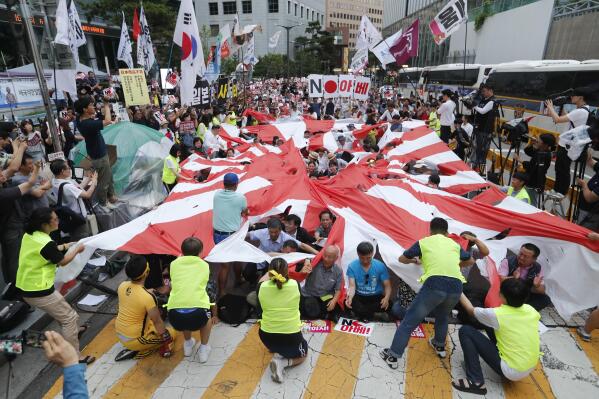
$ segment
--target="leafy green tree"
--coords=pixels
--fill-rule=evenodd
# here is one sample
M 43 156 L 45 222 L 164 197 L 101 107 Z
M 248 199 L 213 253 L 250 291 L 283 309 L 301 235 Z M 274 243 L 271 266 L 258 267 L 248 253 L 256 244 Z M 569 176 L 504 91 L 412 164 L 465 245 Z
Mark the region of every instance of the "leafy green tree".
M 314 21 L 309 23 L 305 30 L 306 36 L 301 36 L 295 39 L 295 45 L 296 49 L 295 54 L 294 67 L 293 71 L 296 76 L 304 76 L 311 73 L 317 73 L 330 72 L 335 63 L 336 49 L 334 45 L 333 36 L 330 32 L 324 31 L 318 21 Z
M 229 56 L 229 57 L 223 60 L 221 60 L 221 74 L 223 75 L 227 75 L 227 76 L 234 72 L 236 67 L 238 63 L 237 59 L 233 56 Z
M 179 5 L 179 1 L 175 0 L 153 0 L 147 1 L 143 4 L 146 16 L 151 33 L 152 40 L 155 50 L 157 61 L 161 67 L 166 67 L 169 60 L 169 56 L 172 51 L 172 56 L 170 62 L 171 65 L 178 65 L 180 61 L 180 51 L 176 45 L 171 49 L 174 29 Z M 125 13 L 126 22 L 130 30 L 132 29 L 132 24 L 134 9 L 137 8 L 139 14 L 140 4 L 139 0 L 88 0 L 90 1 L 78 3 L 82 12 L 81 19 L 87 19 L 88 23 L 94 17 L 99 17 L 106 20 L 116 26 L 120 27 L 122 22 L 122 17 L 121 10 Z
M 284 77 L 286 73 L 287 63 L 287 59 L 286 55 L 278 54 L 267 54 L 259 58 L 259 63 L 255 65 L 254 70 L 254 76 L 258 77 L 271 78 L 275 78 Z

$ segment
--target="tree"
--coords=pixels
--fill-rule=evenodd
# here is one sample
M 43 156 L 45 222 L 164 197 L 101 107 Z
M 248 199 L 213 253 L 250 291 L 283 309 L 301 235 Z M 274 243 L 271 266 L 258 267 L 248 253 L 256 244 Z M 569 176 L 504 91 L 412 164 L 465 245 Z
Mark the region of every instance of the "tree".
M 335 65 L 335 60 L 336 52 L 334 44 L 333 36 L 330 32 L 324 31 L 318 21 L 314 21 L 309 23 L 305 30 L 306 36 L 301 36 L 295 39 L 296 46 L 294 71 L 297 76 L 304 76 L 311 73 L 315 73 L 330 72 L 331 65 Z
M 166 67 L 170 58 L 170 65 L 178 65 L 180 61 L 180 50 L 174 48 L 171 50 L 173 43 L 173 34 L 177 16 L 179 2 L 175 0 L 154 0 L 143 3 L 144 9 L 150 30 L 152 41 L 156 50 L 156 58 L 161 67 Z M 80 2 L 81 11 L 89 23 L 93 17 L 99 17 L 106 20 L 116 26 L 120 27 L 122 22 L 122 17 L 121 10 L 125 13 L 126 22 L 130 30 L 132 29 L 132 22 L 134 9 L 137 8 L 139 14 L 140 4 L 138 0 L 90 0 L 87 2 Z
M 211 32 L 210 28 L 206 25 L 203 25 L 199 30 L 200 39 L 202 43 L 203 52 L 204 56 L 204 60 L 207 62 L 209 51 L 210 53 L 210 44 L 209 39 L 211 36 Z
M 254 76 L 258 77 L 273 78 L 273 77 L 278 78 L 286 75 L 287 58 L 286 55 L 278 54 L 267 54 L 260 58 L 258 63 L 254 67 Z
M 233 56 L 230 56 L 225 59 L 221 61 L 221 74 L 227 76 L 234 72 L 238 63 L 237 59 Z

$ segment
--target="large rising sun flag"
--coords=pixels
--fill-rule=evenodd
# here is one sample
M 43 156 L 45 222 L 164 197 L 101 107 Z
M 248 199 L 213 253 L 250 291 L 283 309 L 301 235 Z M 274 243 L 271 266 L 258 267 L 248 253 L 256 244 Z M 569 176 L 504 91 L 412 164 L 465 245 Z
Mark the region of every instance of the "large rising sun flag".
M 450 150 L 431 129 L 422 125 L 404 133 L 391 132 L 385 124 L 377 126 L 379 142 L 387 156 L 378 160 L 375 154 L 352 150 L 355 158 L 333 178 L 324 180 L 309 179 L 300 149 L 309 146 L 327 146 L 333 152 L 334 135 L 343 134 L 357 138 L 370 134 L 371 126 L 359 126 L 351 132 L 348 124 L 334 121 L 276 121 L 254 127 L 257 135 L 278 135 L 287 141 L 279 147 L 243 141 L 236 126 L 222 126 L 221 136 L 229 143 L 238 144 L 239 157 L 223 159 L 208 159 L 193 155 L 182 164 L 182 174 L 191 177 L 204 169 L 209 177 L 201 183 L 182 182 L 177 185 L 163 204 L 154 210 L 120 227 L 83 240 L 86 249 L 72 263 L 58 270 L 58 281 L 68 281 L 78 274 L 96 248 L 134 252 L 179 255 L 181 240 L 193 235 L 204 242 L 203 257 L 212 262 L 258 262 L 269 260 L 270 256 L 244 241 L 248 226 L 266 217 L 287 211 L 302 217 L 304 228 L 312 232 L 319 224 L 318 213 L 329 208 L 337 218 L 329 237 L 342 248 L 341 265 L 344 269 L 356 256 L 355 247 L 362 241 L 371 241 L 389 268 L 417 291 L 421 269 L 412 265 L 401 265 L 397 258 L 417 240 L 427 236 L 430 219 L 438 216 L 448 220 L 450 232 L 456 234 L 469 230 L 484 240 L 490 251 L 489 258 L 479 261 L 479 267 L 488 273 L 505 258 L 507 250 L 517 252 L 523 243 L 532 242 L 541 248 L 538 260 L 545 269 L 546 290 L 559 313 L 566 318 L 576 312 L 599 304 L 599 292 L 596 288 L 599 277 L 599 243 L 587 240 L 588 230 L 546 213 L 495 190 L 489 190 L 473 200 L 460 195 L 488 184 Z M 230 171 L 240 176 L 239 191 L 247 197 L 250 216 L 239 232 L 215 246 L 212 237 L 212 203 L 215 192 L 223 187 L 223 176 Z M 428 175 L 411 172 L 406 166 L 417 162 L 440 171 L 442 191 L 426 186 Z M 297 261 L 308 256 L 296 253 L 287 260 Z M 317 135 L 306 140 L 303 132 L 307 130 Z M 497 299 L 496 283 L 492 283 L 495 303 Z M 507 228 L 509 232 L 505 238 L 498 239 Z M 321 144 L 316 143 L 316 137 L 322 138 Z

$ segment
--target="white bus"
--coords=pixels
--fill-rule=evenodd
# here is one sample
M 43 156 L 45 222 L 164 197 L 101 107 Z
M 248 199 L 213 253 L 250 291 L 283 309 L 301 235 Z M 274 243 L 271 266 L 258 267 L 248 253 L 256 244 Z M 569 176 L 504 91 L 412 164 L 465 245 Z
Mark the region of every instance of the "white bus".
M 465 95 L 479 88 L 480 84 L 484 83 L 492 67 L 491 65 L 469 64 L 452 64 L 446 64 L 433 67 L 424 67 L 419 82 L 419 88 L 421 97 L 428 98 L 429 94 L 438 97 L 443 89 L 449 89 L 457 93 L 461 96 Z
M 398 73 L 396 80 L 397 84 L 397 89 L 401 97 L 408 98 L 412 95 L 416 96 L 423 68 L 410 67 L 408 68 L 401 69 Z
M 560 133 L 569 129 L 568 123 L 556 125 L 550 117 L 545 114 L 544 100 L 555 94 L 561 93 L 571 88 L 586 87 L 595 88 L 597 95 L 586 100 L 592 110 L 599 105 L 599 60 L 590 60 L 581 62 L 572 60 L 545 60 L 541 61 L 518 61 L 509 63 L 494 65 L 487 80 L 488 84 L 492 86 L 496 97 L 502 101 L 504 114 L 502 120 L 512 120 L 514 109 L 518 107 L 523 107 L 525 111 L 525 117 L 533 117 L 529 124 L 529 129 L 533 135 L 545 133 Z M 562 112 L 568 112 L 573 109 L 574 105 L 568 104 L 563 107 Z

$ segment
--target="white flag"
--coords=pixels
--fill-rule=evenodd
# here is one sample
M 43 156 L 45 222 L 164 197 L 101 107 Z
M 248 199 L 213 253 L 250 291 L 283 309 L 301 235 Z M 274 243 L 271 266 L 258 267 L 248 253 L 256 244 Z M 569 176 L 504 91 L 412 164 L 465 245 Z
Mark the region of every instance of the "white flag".
M 358 36 L 356 43 L 356 49 L 365 49 L 363 48 L 372 49 L 383 39 L 381 34 L 372 23 L 367 16 L 363 15 L 361 21 Z
M 87 42 L 83 31 L 81 27 L 81 23 L 75 5 L 74 0 L 71 0 L 70 6 L 67 8 L 66 0 L 60 0 L 56 12 L 56 19 L 57 33 L 54 42 L 60 44 L 69 46 L 73 55 L 76 65 L 79 63 L 78 48 Z
M 240 25 L 239 22 L 239 18 L 238 14 L 236 14 L 234 20 L 233 25 L 233 36 L 237 36 L 241 35 Z
M 380 61 L 383 69 L 386 69 L 387 64 L 395 62 L 395 58 L 391 55 L 390 51 L 390 47 L 394 45 L 397 40 L 401 37 L 403 30 L 400 29 L 399 31 L 378 44 L 373 48 L 371 50 Z
M 129 35 L 128 29 L 125 21 L 125 17 L 123 12 L 123 18 L 121 30 L 120 40 L 119 42 L 117 59 L 122 61 L 126 63 L 129 68 L 134 68 L 134 63 L 132 57 L 132 46 Z
M 269 40 L 269 48 L 276 48 L 278 44 L 279 39 L 281 34 L 281 30 L 278 30 Z
M 181 60 L 181 80 L 180 84 L 181 94 L 181 104 L 192 104 L 197 75 L 203 76 L 206 70 L 203 53 L 202 44 L 200 38 L 193 4 L 192 0 L 182 0 L 179 11 L 173 39 L 174 43 L 181 47 L 182 51 Z
M 251 33 L 248 36 L 249 40 L 247 41 L 246 50 L 243 60 L 244 65 L 245 64 L 250 64 L 254 65 L 258 63 L 258 59 L 255 55 L 255 46 L 254 35 L 255 34 Z
M 221 45 L 227 40 L 231 37 L 231 30 L 228 23 L 227 23 L 219 30 L 220 42 Z
M 359 72 L 365 68 L 368 64 L 368 48 L 363 48 L 357 50 L 353 57 L 351 62 L 350 69 L 352 69 L 352 73 L 355 74 Z
M 467 6 L 467 0 L 451 0 L 446 4 L 430 23 L 429 26 L 436 44 L 439 45 L 445 41 L 449 36 L 459 29 L 459 28 L 463 23 L 468 21 Z
M 139 21 L 140 25 L 140 34 L 138 35 L 137 46 L 137 63 L 144 68 L 145 72 L 148 73 L 151 69 L 155 62 L 155 58 L 152 41 L 150 34 L 150 30 L 146 18 L 143 6 L 141 6 Z

